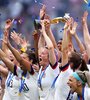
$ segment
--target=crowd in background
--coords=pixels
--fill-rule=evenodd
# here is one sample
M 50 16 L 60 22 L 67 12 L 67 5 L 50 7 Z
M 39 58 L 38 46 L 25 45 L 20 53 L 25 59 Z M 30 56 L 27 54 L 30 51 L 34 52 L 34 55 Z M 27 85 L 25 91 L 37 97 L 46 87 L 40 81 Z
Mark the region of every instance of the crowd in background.
M 45 4 L 47 7 L 47 12 L 50 16 L 51 18 L 60 17 L 64 16 L 65 13 L 70 13 L 70 17 L 71 16 L 77 21 L 79 25 L 77 29 L 78 32 L 77 33 L 82 41 L 83 41 L 82 34 L 82 28 L 81 24 L 80 20 L 81 22 L 81 17 L 84 11 L 85 10 L 86 10 L 90 11 L 90 7 L 82 0 L 52 0 L 54 1 L 50 0 L 0 0 L 0 24 L 1 22 L 0 29 L 0 37 L 2 37 L 2 36 L 1 32 L 2 33 L 5 20 L 9 18 L 13 19 L 14 18 L 18 20 L 22 19 L 22 23 L 21 24 L 17 22 L 15 22 L 12 29 L 14 28 L 17 32 L 19 32 L 23 34 L 23 36 L 27 37 L 27 39 L 29 39 L 31 44 L 33 44 L 32 39 L 32 32 L 34 28 L 33 24 L 33 20 L 36 19 L 38 19 L 39 15 L 39 9 L 43 6 L 40 4 L 39 3 Z M 63 24 L 61 23 L 62 24 L 52 25 L 52 28 L 53 26 L 52 30 L 55 37 L 57 41 L 61 38 L 62 38 L 62 32 Z M 88 20 L 90 20 L 90 17 L 88 17 Z M 90 26 L 89 22 L 88 25 Z M 77 48 L 77 45 L 76 46 Z
M 0 4 L 1 4 L 0 23 L 1 27 L 0 32 L 1 30 L 0 37 L 0 92 L 0 100 L 89 100 L 90 98 L 90 44 L 89 23 L 89 4 L 86 10 L 84 3 L 80 0 L 59 1 L 59 0 L 48 1 L 44 0 L 43 1 L 39 0 L 32 1 L 28 0 L 3 0 Z M 66 12 L 70 13 L 70 16 L 66 18 L 64 17 L 60 20 L 55 20 L 57 24 L 52 25 L 51 23 L 52 19 L 58 16 L 64 16 Z M 34 19 L 38 19 L 37 21 Z

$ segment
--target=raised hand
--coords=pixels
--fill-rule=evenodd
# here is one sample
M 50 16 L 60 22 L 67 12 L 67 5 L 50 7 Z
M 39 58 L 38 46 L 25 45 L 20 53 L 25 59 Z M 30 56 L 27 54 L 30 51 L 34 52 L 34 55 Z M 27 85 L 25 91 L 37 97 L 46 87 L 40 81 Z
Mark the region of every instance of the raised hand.
M 10 37 L 14 40 L 17 45 L 21 44 L 20 43 L 21 38 L 21 34 L 17 33 L 14 31 L 12 33 L 11 31 L 11 36 Z
M 42 29 L 43 30 L 47 31 L 46 30 L 46 28 L 50 28 L 48 27 L 47 27 L 50 23 L 51 22 L 47 19 L 45 19 L 41 21 Z
M 84 24 L 87 20 L 88 13 L 89 12 L 85 11 L 82 18 L 82 24 Z
M 20 43 L 21 47 L 25 48 L 26 50 L 28 46 L 30 46 L 28 39 L 27 41 L 26 38 L 20 38 Z
M 45 26 L 45 31 L 48 33 L 50 30 L 50 24 L 51 26 L 50 21 L 50 17 L 47 13 L 44 18 L 45 21 L 46 19 Z
M 5 30 L 9 30 L 11 27 L 14 21 L 14 19 L 12 20 L 8 19 L 6 22 L 5 26 Z
M 76 33 L 76 29 L 78 25 L 77 22 L 74 22 L 72 26 L 72 29 L 70 29 L 70 33 L 71 35 L 75 35 Z
M 18 46 L 19 45 L 24 48 L 28 48 L 26 47 L 30 45 L 28 41 L 24 38 L 21 37 L 21 34 L 17 33 L 14 31 L 12 32 L 11 33 L 11 37 L 15 42 Z
M 44 19 L 44 17 L 46 13 L 46 6 L 44 4 L 40 10 L 40 14 L 39 12 L 40 19 Z
M 50 32 L 50 20 L 48 19 L 43 19 L 45 20 L 41 20 L 41 25 L 44 30 L 45 30 L 47 34 Z
M 71 16 L 66 22 L 64 28 L 65 29 L 70 29 L 68 30 L 72 29 L 73 19 Z

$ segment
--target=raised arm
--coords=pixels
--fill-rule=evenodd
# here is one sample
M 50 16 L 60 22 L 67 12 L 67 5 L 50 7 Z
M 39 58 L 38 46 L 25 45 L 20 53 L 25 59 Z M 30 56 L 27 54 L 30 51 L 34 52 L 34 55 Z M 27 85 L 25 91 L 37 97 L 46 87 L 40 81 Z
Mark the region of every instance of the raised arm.
M 0 73 L 3 73 L 6 77 L 8 74 L 8 69 L 5 67 L 1 65 L 0 66 Z
M 37 60 L 38 58 L 38 47 L 39 35 L 37 30 L 34 30 L 33 33 L 34 43 L 35 53 Z
M 5 28 L 4 26 L 4 31 L 3 40 L 5 40 L 6 42 L 6 40 L 9 36 L 9 31 L 12 25 L 14 20 L 12 20 L 8 19 L 7 21 L 6 19 Z M 6 44 L 2 41 L 2 49 L 6 54 L 8 49 L 8 48 Z
M 54 36 L 51 29 L 51 24 L 50 23 L 46 23 L 45 25 L 45 29 L 46 33 L 52 42 L 54 47 L 57 51 L 58 55 L 58 59 L 60 59 L 60 52 L 57 46 L 57 44 Z M 49 15 L 47 14 L 46 13 L 46 6 L 44 4 L 42 8 L 40 11 L 40 16 L 41 20 L 42 18 L 50 21 L 51 20 Z
M 72 29 L 70 30 L 70 34 L 74 37 L 77 43 L 81 53 L 83 53 L 85 51 L 85 47 L 84 46 L 76 33 L 76 29 L 78 24 L 76 24 L 78 23 L 74 21 L 73 26 L 72 24 Z
M 11 35 L 10 36 L 17 45 L 21 47 L 18 49 L 22 49 L 20 50 L 24 52 L 26 51 L 28 46 L 31 45 L 28 43 L 30 42 L 25 39 L 27 38 L 22 38 L 21 34 L 17 33 L 15 31 L 11 32 Z
M 43 35 L 41 33 L 42 33 L 42 29 L 39 29 L 40 33 L 40 34 L 38 42 L 38 49 L 45 46 L 45 41 Z M 46 6 L 44 4 L 40 10 L 39 15 L 40 16 L 40 20 L 43 20 L 45 16 L 46 12 Z
M 46 43 L 47 47 L 49 51 L 49 60 L 52 65 L 54 65 L 56 62 L 56 58 L 53 44 L 49 37 L 47 35 L 45 29 L 45 24 L 44 26 L 45 20 L 43 20 L 42 23 L 42 33 Z
M 11 62 L 4 52 L 0 49 L 0 56 L 1 60 L 2 60 L 10 71 L 14 73 L 14 66 L 13 62 Z M 3 69 L 2 69 L 2 70 L 6 71 Z
M 67 34 L 68 30 L 68 23 L 66 21 L 64 28 L 63 38 L 62 43 L 62 66 L 65 66 L 68 62 L 68 32 Z
M 83 31 L 84 40 L 86 48 L 89 58 L 90 60 L 90 37 L 88 28 L 87 21 L 88 12 L 86 11 L 85 11 L 82 18 Z
M 17 50 L 13 47 L 12 46 L 9 41 L 7 44 L 8 47 L 11 51 L 15 57 L 18 62 L 22 65 L 23 65 L 23 66 L 26 70 L 31 71 L 31 65 L 30 61 L 27 60 L 22 57 L 21 56 L 18 50 Z

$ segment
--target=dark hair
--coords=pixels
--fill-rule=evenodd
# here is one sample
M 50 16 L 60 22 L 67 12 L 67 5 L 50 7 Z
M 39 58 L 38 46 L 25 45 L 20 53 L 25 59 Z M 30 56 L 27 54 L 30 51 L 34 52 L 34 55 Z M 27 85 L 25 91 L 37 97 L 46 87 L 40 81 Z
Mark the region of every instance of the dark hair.
M 77 52 L 73 52 L 72 51 L 71 56 L 69 60 L 69 62 L 72 62 L 73 64 L 72 70 L 73 69 L 75 71 L 77 69 L 81 71 L 83 71 L 87 70 L 88 71 L 87 65 L 86 64 L 83 58 L 82 59 L 82 55 Z
M 30 61 L 31 59 L 33 64 L 37 64 L 37 62 L 38 62 L 34 51 L 30 49 L 27 49 L 26 51 L 26 55 L 27 53 Z
M 62 38 L 58 40 L 57 44 L 62 44 Z

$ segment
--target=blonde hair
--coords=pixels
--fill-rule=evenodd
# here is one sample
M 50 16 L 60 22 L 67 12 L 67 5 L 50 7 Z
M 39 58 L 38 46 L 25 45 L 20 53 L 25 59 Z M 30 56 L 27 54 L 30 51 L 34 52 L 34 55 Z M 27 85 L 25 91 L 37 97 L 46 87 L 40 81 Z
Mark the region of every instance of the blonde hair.
M 88 71 L 76 71 L 76 72 L 82 80 L 83 82 L 87 83 L 90 88 L 90 72 Z

